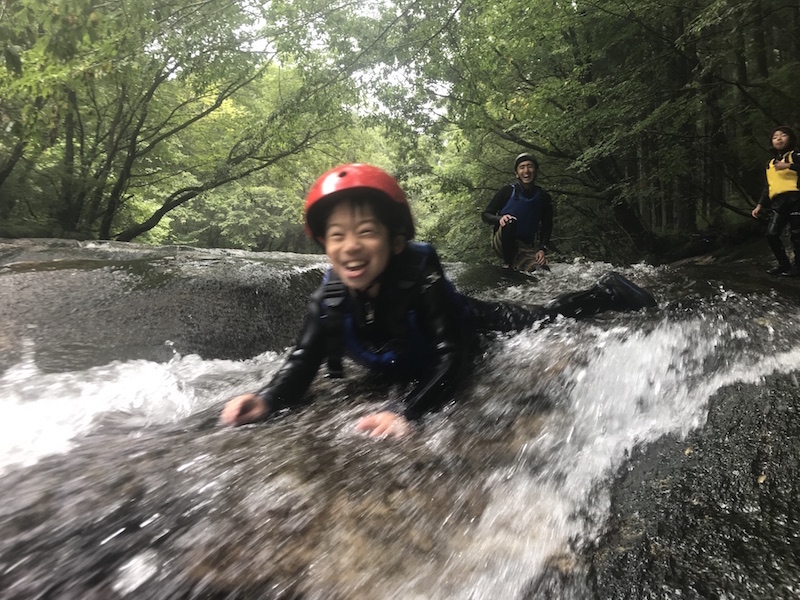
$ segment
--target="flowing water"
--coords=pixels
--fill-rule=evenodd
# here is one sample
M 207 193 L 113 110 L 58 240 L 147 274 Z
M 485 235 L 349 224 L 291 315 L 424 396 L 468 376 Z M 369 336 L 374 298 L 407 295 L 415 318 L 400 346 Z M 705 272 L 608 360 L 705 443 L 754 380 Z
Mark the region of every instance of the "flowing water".
M 367 379 L 356 365 L 348 365 L 346 380 L 316 379 L 309 396 L 315 403 L 262 424 L 233 429 L 218 426 L 217 416 L 224 399 L 264 383 L 282 364 L 285 344 L 243 359 L 209 358 L 214 352 L 182 353 L 167 332 L 148 331 L 155 358 L 119 358 L 89 344 L 64 346 L 71 357 L 42 368 L 41 323 L 18 323 L 33 333 L 3 340 L 17 358 L 0 375 L 0 598 L 138 598 L 479 599 L 520 597 L 548 564 L 569 570 L 574 552 L 601 534 L 609 507 L 609 481 L 634 447 L 670 432 L 679 435 L 704 424 L 709 396 L 735 382 L 760 382 L 769 373 L 800 370 L 800 308 L 792 297 L 748 282 L 729 268 L 635 266 L 618 270 L 651 290 L 660 302 L 657 312 L 606 315 L 586 321 L 560 320 L 544 328 L 492 339 L 458 392 L 456 402 L 426 420 L 410 439 L 398 442 L 368 440 L 353 430 L 355 419 L 403 392 Z M 591 284 L 611 265 L 575 261 L 536 279 L 508 279 L 489 269 L 452 264 L 446 268 L 459 287 L 483 298 L 535 303 Z M 309 285 L 293 286 L 297 276 L 314 284 L 321 274 L 320 256 L 213 254 L 214 265 L 225 270 L 269 270 L 268 279 L 288 286 L 289 303 L 303 308 Z M 18 286 L 42 275 L 49 259 L 39 257 L 37 267 L 8 257 L 0 271 L 0 286 Z M 125 261 L 116 255 L 113 265 L 94 264 L 92 268 L 117 273 Z M 207 257 L 187 260 L 181 268 L 199 273 Z M 63 315 L 53 315 L 49 336 L 56 344 Z M 86 267 L 71 264 L 58 267 L 62 278 Z M 126 271 L 124 283 L 133 287 L 142 280 Z M 277 322 L 290 337 L 298 323 Z M 156 270 L 168 259 L 156 256 L 149 264 Z M 279 316 L 286 303 L 270 307 Z

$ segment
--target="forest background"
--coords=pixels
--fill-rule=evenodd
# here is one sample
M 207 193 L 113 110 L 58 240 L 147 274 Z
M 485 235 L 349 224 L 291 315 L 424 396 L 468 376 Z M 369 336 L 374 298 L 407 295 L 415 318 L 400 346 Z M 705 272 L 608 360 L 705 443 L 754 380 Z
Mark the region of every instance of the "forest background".
M 680 0 L 570 0 L 415 0 L 0 0 L 0 237 L 53 237 L 305 252 L 319 250 L 303 236 L 303 194 L 325 169 L 344 162 L 377 163 L 397 176 L 410 198 L 421 238 L 435 243 L 445 260 L 489 259 L 489 228 L 479 216 L 497 188 L 513 179 L 513 157 L 522 150 L 535 153 L 541 162 L 539 181 L 556 199 L 555 243 L 562 253 L 612 261 L 669 258 L 699 243 L 764 233 L 749 215 L 762 188 L 772 127 L 800 123 L 800 4 L 795 0 Z

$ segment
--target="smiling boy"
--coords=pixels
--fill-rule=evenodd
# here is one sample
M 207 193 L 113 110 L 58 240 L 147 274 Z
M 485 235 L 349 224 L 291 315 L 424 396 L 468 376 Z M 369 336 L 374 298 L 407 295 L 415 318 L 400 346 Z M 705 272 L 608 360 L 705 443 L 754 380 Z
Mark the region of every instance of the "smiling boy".
M 303 396 L 326 358 L 329 376 L 340 377 L 343 373 L 341 358 L 345 353 L 368 368 L 412 385 L 402 402 L 392 403 L 360 419 L 355 427 L 372 437 L 403 437 L 411 431 L 410 424 L 449 401 L 460 375 L 470 360 L 477 332 L 486 331 L 518 331 L 559 315 L 585 317 L 607 310 L 635 310 L 656 305 L 653 297 L 617 273 L 608 273 L 591 289 L 561 296 L 547 305 L 527 307 L 501 302 L 485 302 L 459 294 L 445 276 L 436 252 L 429 244 L 412 242 L 416 230 L 404 192 L 388 173 L 371 165 L 353 164 L 336 167 L 319 178 L 308 193 L 305 206 L 306 233 L 322 244 L 332 266 L 309 302 L 309 311 L 296 345 L 272 381 L 258 391 L 236 396 L 223 407 L 221 422 L 235 426 L 262 420 L 282 409 L 302 404 Z

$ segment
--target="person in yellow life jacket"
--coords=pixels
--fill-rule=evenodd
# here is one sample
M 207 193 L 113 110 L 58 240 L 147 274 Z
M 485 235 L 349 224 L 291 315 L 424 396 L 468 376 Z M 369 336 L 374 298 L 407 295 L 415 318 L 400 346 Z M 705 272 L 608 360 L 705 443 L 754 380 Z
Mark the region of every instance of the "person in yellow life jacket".
M 796 150 L 797 138 L 793 130 L 785 125 L 773 129 L 771 140 L 774 154 L 766 168 L 766 184 L 759 200 L 751 215 L 756 218 L 763 208 L 771 206 L 772 212 L 767 229 L 767 240 L 778 262 L 777 266 L 766 271 L 772 275 L 800 276 L 800 153 Z M 794 253 L 794 265 L 790 262 L 781 239 L 781 233 L 788 223 L 790 238 Z

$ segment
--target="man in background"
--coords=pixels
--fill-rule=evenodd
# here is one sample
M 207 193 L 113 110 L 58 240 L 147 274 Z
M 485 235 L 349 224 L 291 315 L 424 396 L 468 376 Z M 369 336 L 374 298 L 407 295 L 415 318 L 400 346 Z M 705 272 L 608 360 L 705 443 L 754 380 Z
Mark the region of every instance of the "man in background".
M 538 269 L 550 270 L 546 256 L 553 226 L 553 203 L 550 194 L 535 184 L 539 166 L 535 157 L 526 152 L 517 156 L 514 163 L 515 181 L 503 186 L 494 196 L 482 214 L 483 221 L 494 226 L 492 245 L 495 252 L 503 261 L 503 267 L 525 272 L 532 272 Z

